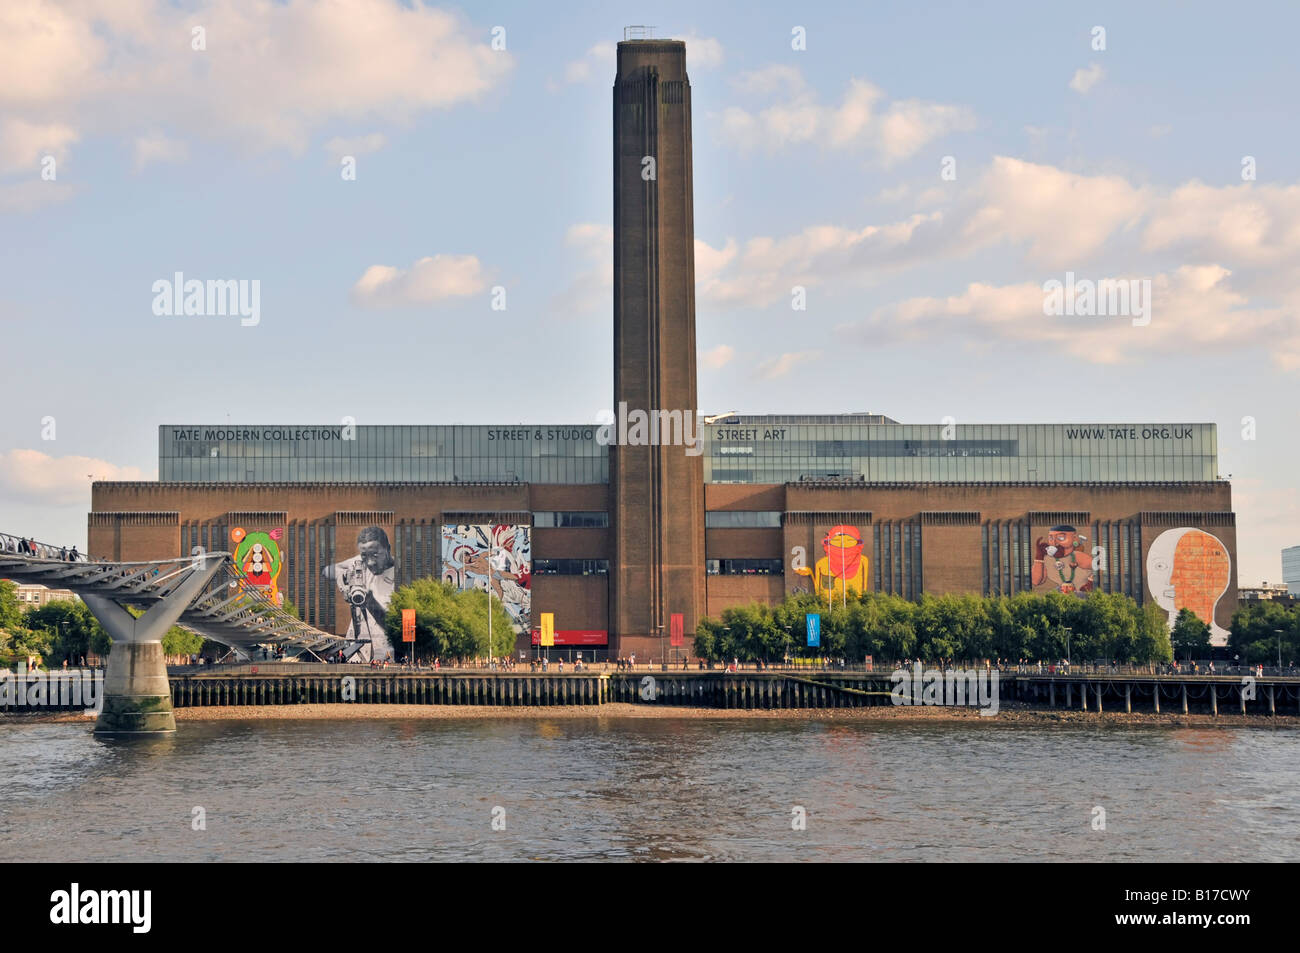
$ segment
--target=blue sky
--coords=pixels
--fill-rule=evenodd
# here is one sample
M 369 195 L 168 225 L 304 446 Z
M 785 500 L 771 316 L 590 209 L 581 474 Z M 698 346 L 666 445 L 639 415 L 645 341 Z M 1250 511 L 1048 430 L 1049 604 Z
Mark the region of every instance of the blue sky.
M 626 24 L 653 23 L 657 35 L 686 39 L 693 98 L 700 408 L 707 412 L 881 412 L 906 422 L 1217 422 L 1222 474 L 1233 474 L 1241 584 L 1280 579 L 1279 548 L 1300 542 L 1296 386 L 1300 369 L 1300 151 L 1294 118 L 1296 6 L 1284 4 L 1032 4 L 478 4 L 462 7 L 364 0 L 310 3 L 8 0 L 0 14 L 0 297 L 7 413 L 0 417 L 0 529 L 84 543 L 90 475 L 153 479 L 159 422 L 486 423 L 590 421 L 610 403 L 610 101 L 614 48 Z M 1153 320 L 1044 318 L 1041 285 L 1070 271 L 1084 278 L 1151 278 Z M 260 319 L 154 315 L 152 284 L 174 274 L 260 281 Z M 790 289 L 807 288 L 807 312 L 792 312 Z M 506 289 L 506 310 L 491 310 L 491 288 Z M 341 176 L 343 155 L 355 157 L 355 181 Z M 807 49 L 791 49 L 793 28 L 804 27 Z M 492 50 L 493 27 L 504 27 L 505 50 Z M 1243 417 L 1255 418 L 1255 439 L 1242 439 Z

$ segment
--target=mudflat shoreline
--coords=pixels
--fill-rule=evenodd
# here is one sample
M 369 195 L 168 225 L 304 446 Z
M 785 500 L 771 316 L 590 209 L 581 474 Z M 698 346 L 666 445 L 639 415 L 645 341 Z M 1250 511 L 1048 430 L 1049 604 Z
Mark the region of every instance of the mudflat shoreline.
M 1097 725 L 1109 727 L 1150 726 L 1213 728 L 1300 729 L 1300 717 L 1289 715 L 1266 716 L 1262 715 L 1089 712 L 1005 706 L 994 716 L 981 716 L 975 708 L 882 706 L 839 709 L 720 709 L 613 703 L 596 706 L 481 706 L 330 703 L 261 706 L 185 707 L 174 710 L 177 723 L 228 721 L 483 720 L 591 720 L 595 719 L 742 720 L 796 720 L 820 722 L 960 722 L 983 725 Z M 65 723 L 92 724 L 92 719 L 79 712 L 0 713 L 0 724 L 37 723 Z

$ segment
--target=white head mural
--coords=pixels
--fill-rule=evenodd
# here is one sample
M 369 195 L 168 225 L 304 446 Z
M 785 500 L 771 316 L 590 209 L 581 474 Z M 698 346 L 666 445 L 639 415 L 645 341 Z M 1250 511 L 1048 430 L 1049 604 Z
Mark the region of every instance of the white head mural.
M 1211 628 L 1211 644 L 1225 645 L 1229 632 L 1215 623 L 1215 611 L 1218 601 L 1228 589 L 1231 579 L 1231 561 L 1227 546 L 1214 535 L 1195 528 L 1183 527 L 1164 531 L 1152 543 L 1146 558 L 1147 584 L 1156 603 L 1168 613 L 1168 625 L 1172 629 L 1179 611 L 1184 608 L 1190 609 Z

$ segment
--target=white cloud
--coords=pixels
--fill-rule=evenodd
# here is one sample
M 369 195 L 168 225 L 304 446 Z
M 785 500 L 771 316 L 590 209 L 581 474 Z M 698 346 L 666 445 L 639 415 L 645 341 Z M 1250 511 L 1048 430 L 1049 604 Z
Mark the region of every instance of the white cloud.
M 820 350 L 806 350 L 797 352 L 786 352 L 775 358 L 769 359 L 760 363 L 757 368 L 757 374 L 766 379 L 774 379 L 784 376 L 796 367 L 802 364 L 817 360 L 821 355 Z
M 873 261 L 883 264 L 898 252 L 904 252 L 919 229 L 940 224 L 939 213 L 913 216 L 903 221 L 855 230 L 834 226 L 812 226 L 799 233 L 779 239 L 764 237 L 750 239 L 738 252 L 734 239 L 729 239 L 724 249 L 716 250 L 696 239 L 697 262 L 702 256 L 706 267 L 702 272 L 697 268 L 697 296 L 717 306 L 743 305 L 758 307 L 789 298 L 795 285 L 810 286 L 818 284 L 831 275 L 855 270 Z
M 1218 265 L 1182 266 L 1169 273 L 1150 276 L 1152 295 L 1149 325 L 1135 326 L 1131 317 L 1045 316 L 1042 282 L 997 286 L 974 281 L 960 294 L 944 297 L 916 297 L 877 310 L 864 322 L 839 329 L 877 345 L 883 340 L 933 341 L 958 338 L 983 349 L 996 341 L 1047 344 L 1085 363 L 1116 364 L 1181 351 L 1213 353 L 1270 340 L 1276 362 L 1287 368 L 1288 355 L 1300 354 L 1300 323 L 1294 310 L 1251 306 L 1248 297 L 1232 286 L 1230 271 Z M 1144 275 L 1078 275 L 1077 279 L 1142 279 Z
M 548 87 L 552 92 L 566 85 L 584 83 L 598 75 L 612 84 L 612 78 L 616 69 L 616 47 L 614 43 L 603 41 L 591 46 L 581 58 L 566 63 L 561 81 L 548 81 Z
M 799 70 L 784 65 L 743 74 L 732 84 L 750 96 L 777 100 L 756 111 L 736 106 L 729 107 L 720 114 L 723 136 L 745 150 L 763 148 L 772 151 L 809 142 L 836 149 L 863 148 L 876 152 L 886 166 L 915 154 L 928 143 L 952 131 L 973 128 L 974 116 L 966 107 L 931 103 L 913 99 L 888 101 L 883 91 L 866 80 L 852 79 L 838 106 L 822 104 L 815 90 L 807 84 Z
M 1285 264 L 1300 265 L 1300 185 L 1283 186 L 1254 183 L 1216 187 L 1193 181 L 1176 189 L 1156 203 L 1148 220 L 1143 237 L 1144 246 L 1149 249 L 1165 249 L 1203 258 L 1223 258 L 1237 263 L 1261 266 Z
M 715 250 L 705 242 L 697 238 L 694 242 L 695 268 L 695 274 L 697 286 L 710 281 L 735 259 L 738 250 L 734 239 L 729 239 L 721 250 Z
M 0 110 L 12 118 L 0 132 L 0 157 L 30 150 L 30 139 L 15 122 L 73 131 L 79 137 L 92 132 L 133 138 L 158 132 L 171 139 L 202 137 L 245 148 L 303 150 L 314 131 L 337 121 L 406 121 L 426 111 L 477 101 L 501 82 L 513 65 L 510 53 L 490 50 L 488 31 L 470 26 L 460 14 L 419 4 L 407 5 L 379 0 L 334 0 L 330 2 L 201 0 L 180 7 L 158 0 L 94 0 L 65 4 L 44 0 L 8 0 L 0 6 Z M 198 24 L 206 29 L 206 50 L 191 48 L 191 29 Z
M 1029 258 L 1052 266 L 1079 262 L 1092 254 L 1118 230 L 1132 227 L 1150 206 L 1151 194 L 1116 175 L 1089 176 L 1006 157 L 996 157 L 977 187 L 978 209 L 964 225 L 964 238 L 976 244 L 1002 240 L 1027 243 Z
M 357 156 L 377 152 L 385 146 L 387 140 L 383 133 L 373 132 L 363 136 L 347 137 L 333 137 L 324 144 L 324 151 L 333 158 L 337 160 L 345 156 Z
M 1103 78 L 1104 72 L 1103 68 L 1100 64 L 1094 63 L 1087 67 L 1078 69 L 1074 74 L 1069 84 L 1069 88 L 1081 94 L 1086 94 Z
M 688 71 L 705 71 L 719 68 L 723 64 L 725 57 L 723 46 L 717 38 L 709 37 L 702 37 L 693 31 L 683 36 L 675 38 L 683 40 L 686 44 L 687 67 Z
M 40 175 L 40 163 L 44 156 L 52 155 L 60 164 L 66 156 L 68 147 L 80 137 L 70 126 L 59 123 L 36 123 L 17 118 L 7 118 L 0 122 L 0 173 L 29 172 L 34 178 Z
M 553 310 L 566 315 L 587 313 L 611 307 L 613 282 L 613 226 L 591 223 L 578 223 L 566 229 L 565 244 L 579 253 L 584 265 L 571 283 L 562 291 L 554 296 L 551 303 Z
M 144 472 L 137 467 L 121 467 L 103 460 L 81 456 L 54 457 L 39 451 L 28 449 L 16 449 L 0 453 L 0 485 L 6 498 L 57 505 L 89 504 L 91 477 L 97 480 L 134 481 L 146 479 Z
M 735 355 L 735 349 L 728 345 L 720 345 L 705 352 L 702 356 L 702 362 L 705 367 L 711 369 L 719 369 L 731 361 Z
M 477 294 L 487 289 L 487 279 L 479 259 L 472 255 L 439 255 L 420 259 L 406 270 L 386 265 L 371 265 L 352 288 L 352 296 L 355 303 L 365 308 L 381 308 L 437 304 L 451 298 Z
M 179 161 L 188 157 L 188 147 L 184 142 L 171 139 L 160 133 L 154 133 L 137 138 L 135 142 L 135 166 L 137 170 L 150 162 L 171 161 Z
M 1028 263 L 1055 268 L 1081 268 L 1120 234 L 1135 232 L 1157 197 L 1148 189 L 1132 185 L 1120 176 L 1088 176 L 1006 157 L 998 157 L 963 190 L 947 193 L 924 189 L 912 203 L 919 210 L 893 221 L 858 228 L 817 224 L 785 237 L 758 236 L 743 243 L 738 253 L 731 253 L 733 238 L 722 251 L 697 243 L 697 255 L 707 266 L 697 274 L 697 294 L 714 305 L 762 307 L 789 297 L 793 285 L 813 286 L 840 275 L 866 278 L 883 272 L 963 256 L 1000 244 L 1019 246 Z M 909 193 L 897 192 L 881 198 L 904 198 Z

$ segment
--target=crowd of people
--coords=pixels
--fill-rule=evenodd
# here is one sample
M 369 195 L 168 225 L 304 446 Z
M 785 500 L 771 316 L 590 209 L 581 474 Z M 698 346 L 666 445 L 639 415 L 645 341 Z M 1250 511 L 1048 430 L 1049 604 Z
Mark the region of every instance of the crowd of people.
M 32 558 L 57 559 L 63 561 L 80 561 L 86 559 L 78 551 L 75 545 L 71 548 L 63 547 L 55 548 L 51 545 L 38 543 L 25 537 L 13 537 L 5 535 L 0 535 L 0 552 L 7 552 Z

